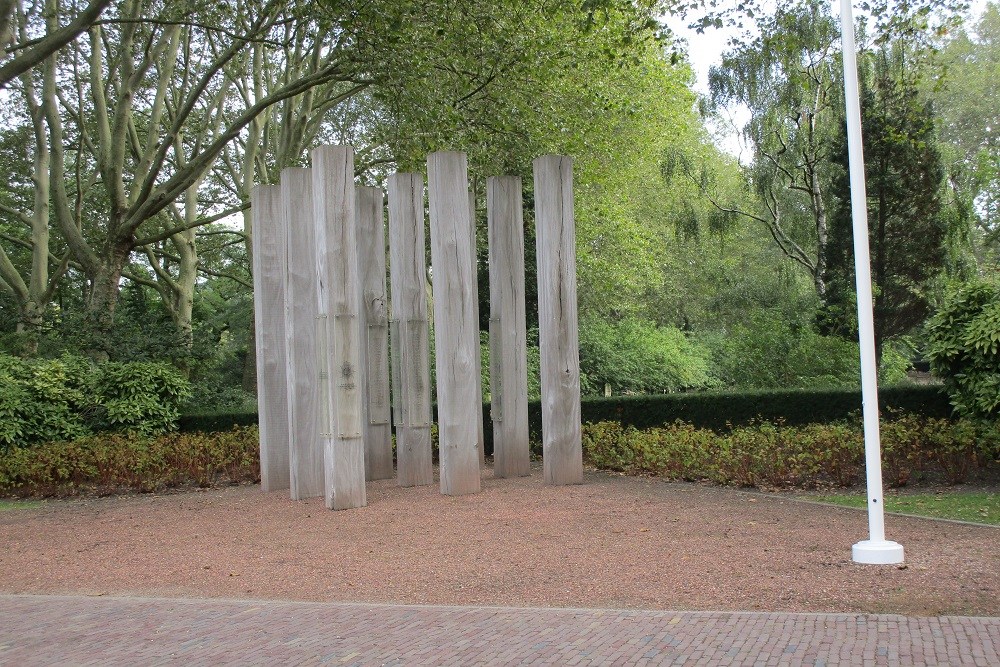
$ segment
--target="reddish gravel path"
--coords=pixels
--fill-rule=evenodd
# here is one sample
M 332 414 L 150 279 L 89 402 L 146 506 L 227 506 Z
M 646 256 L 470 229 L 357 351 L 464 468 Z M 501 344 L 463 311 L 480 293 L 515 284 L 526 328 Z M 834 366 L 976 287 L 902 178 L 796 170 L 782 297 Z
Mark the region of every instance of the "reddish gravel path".
M 482 494 L 453 498 L 439 495 L 437 486 L 400 490 L 391 480 L 369 484 L 369 507 L 345 512 L 327 512 L 319 499 L 292 503 L 284 493 L 262 494 L 258 487 L 239 487 L 168 495 L 45 502 L 41 507 L 0 512 L 0 592 L 245 598 L 485 605 L 597 607 L 687 610 L 860 611 L 914 615 L 1000 615 L 1000 533 L 999 529 L 888 516 L 888 535 L 906 546 L 906 568 L 859 566 L 849 562 L 852 543 L 867 536 L 864 512 L 740 493 L 731 490 L 590 472 L 583 487 L 545 487 L 537 468 L 529 479 L 497 480 L 486 470 Z

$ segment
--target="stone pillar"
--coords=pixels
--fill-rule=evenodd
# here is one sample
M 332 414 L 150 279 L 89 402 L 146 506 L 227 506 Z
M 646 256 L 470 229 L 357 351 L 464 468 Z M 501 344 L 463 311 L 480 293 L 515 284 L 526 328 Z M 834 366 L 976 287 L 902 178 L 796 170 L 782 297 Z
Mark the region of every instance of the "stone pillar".
M 470 238 L 471 242 L 473 266 L 473 279 L 472 284 L 474 308 L 474 316 L 476 324 L 476 361 L 479 371 L 476 375 L 477 383 L 477 396 L 479 396 L 479 406 L 477 422 L 477 444 L 480 468 L 485 467 L 485 448 L 484 429 L 482 405 L 482 360 L 479 331 L 480 315 L 478 287 L 478 260 L 477 237 L 476 202 L 475 189 L 469 188 L 469 204 L 471 227 L 471 233 Z
M 478 492 L 481 485 L 477 436 L 477 413 L 481 414 L 481 397 L 477 395 L 478 324 L 475 320 L 474 280 L 468 189 L 467 161 L 464 153 L 438 152 L 428 156 L 428 178 L 435 333 L 441 492 L 447 495 L 458 495 Z
M 325 476 L 324 493 L 326 507 L 337 510 L 366 506 L 360 354 L 359 298 L 361 289 L 358 271 L 353 149 L 345 146 L 322 146 L 311 151 L 314 195 L 313 204 L 317 232 L 314 271 L 318 283 L 317 302 L 320 306 L 321 353 L 315 364 L 324 376 L 323 386 L 325 415 L 321 421 L 324 446 L 323 468 Z
M 397 173 L 388 178 L 390 268 L 392 324 L 392 365 L 398 485 L 406 487 L 433 484 L 433 474 L 430 429 L 431 424 L 429 354 L 429 333 L 426 285 L 423 176 L 419 174 Z
M 289 447 L 289 433 L 285 328 L 285 268 L 287 260 L 287 236 L 281 202 L 281 186 L 260 185 L 251 190 L 251 201 L 255 330 L 260 452 L 261 488 L 267 492 L 290 488 Z
M 390 479 L 393 475 L 393 464 L 390 416 L 390 385 L 388 317 L 388 297 L 386 287 L 386 250 L 384 212 L 384 195 L 381 189 L 369 187 L 358 187 L 357 192 L 357 234 L 358 266 L 360 273 L 360 329 L 361 337 L 360 360 L 362 372 L 365 443 L 365 478 L 369 480 Z
M 487 186 L 490 292 L 490 312 L 491 412 L 493 425 L 494 459 L 494 473 L 498 478 L 530 475 L 530 459 L 528 413 L 523 213 L 521 178 L 514 176 L 488 178 Z
M 287 235 L 287 249 L 285 309 L 286 373 L 288 400 L 290 495 L 293 501 L 323 495 L 323 448 L 320 436 L 320 413 L 317 332 L 318 300 L 315 257 L 315 227 L 312 204 L 313 194 L 312 172 L 308 169 L 288 168 L 281 172 L 281 204 Z
M 583 482 L 582 457 L 575 238 L 572 161 L 569 157 L 548 155 L 537 158 L 533 164 L 534 170 L 541 376 L 541 388 L 544 479 L 548 485 L 578 484 Z

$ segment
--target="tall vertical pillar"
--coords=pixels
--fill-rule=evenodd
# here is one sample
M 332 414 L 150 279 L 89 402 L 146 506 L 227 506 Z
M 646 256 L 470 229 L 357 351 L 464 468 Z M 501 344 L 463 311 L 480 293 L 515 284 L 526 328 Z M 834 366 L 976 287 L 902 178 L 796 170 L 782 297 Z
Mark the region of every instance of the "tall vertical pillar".
M 424 216 L 424 187 L 422 174 L 396 173 L 388 179 L 390 272 L 392 321 L 392 369 L 396 433 L 397 481 L 402 487 L 433 484 L 432 453 L 430 431 L 431 422 L 429 356 L 429 333 L 426 285 Z
M 458 495 L 478 492 L 481 487 L 476 416 L 481 410 L 481 397 L 476 395 L 478 367 L 478 324 L 475 320 L 473 285 L 474 281 L 468 188 L 467 160 L 464 153 L 438 152 L 428 156 L 428 178 L 435 333 L 441 492 L 447 495 Z
M 261 488 L 266 492 L 290 488 L 288 398 L 287 393 L 285 323 L 285 268 L 287 260 L 287 237 L 281 202 L 281 186 L 261 185 L 251 191 L 252 240 L 256 357 L 260 452 Z
M 390 385 L 388 317 L 388 297 L 386 287 L 386 250 L 384 212 L 384 194 L 380 188 L 360 187 L 356 189 L 357 201 L 357 233 L 358 267 L 360 274 L 360 363 L 363 392 L 365 459 L 365 478 L 369 480 L 390 479 L 393 475 L 393 465 L 390 416 Z
M 312 172 L 308 169 L 288 168 L 281 172 L 281 204 L 287 235 L 286 294 L 285 308 L 286 374 L 288 402 L 290 494 L 293 501 L 323 495 L 323 447 L 320 435 L 320 413 L 317 336 L 318 299 L 315 257 L 315 241 L 316 235 L 312 204 L 313 194 Z
M 474 316 L 476 324 L 476 361 L 479 371 L 476 375 L 477 383 L 477 395 L 479 399 L 479 406 L 477 422 L 477 444 L 480 468 L 485 466 L 485 448 L 484 427 L 482 409 L 482 360 L 479 331 L 480 317 L 478 286 L 478 259 L 477 236 L 476 203 L 475 188 L 469 188 L 469 205 L 471 228 L 470 238 L 472 251 L 473 271 L 473 279 L 472 283 L 474 308 Z
M 528 415 L 524 253 L 524 241 L 521 178 L 513 176 L 489 178 L 487 182 L 490 294 L 490 350 L 491 410 L 494 444 L 494 473 L 498 478 L 530 475 L 530 457 Z
M 572 159 L 564 156 L 548 155 L 537 158 L 533 163 L 534 171 L 539 314 L 539 328 L 544 479 L 547 484 L 561 485 L 583 483 L 582 459 L 575 232 Z
M 337 510 L 366 506 L 360 354 L 359 300 L 360 288 L 356 241 L 356 214 L 353 149 L 345 146 L 320 146 L 311 152 L 314 190 L 313 207 L 317 231 L 314 271 L 318 283 L 317 302 L 324 317 L 320 319 L 321 350 L 317 365 L 325 380 L 323 387 L 325 416 L 322 420 L 324 494 L 326 507 Z

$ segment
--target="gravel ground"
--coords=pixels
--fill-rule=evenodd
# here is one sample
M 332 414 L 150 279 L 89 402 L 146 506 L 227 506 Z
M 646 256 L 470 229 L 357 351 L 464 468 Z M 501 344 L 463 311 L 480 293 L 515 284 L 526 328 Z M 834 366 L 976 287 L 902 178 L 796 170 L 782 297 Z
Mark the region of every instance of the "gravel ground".
M 589 472 L 582 487 L 544 487 L 538 467 L 529 478 L 498 480 L 486 469 L 481 494 L 459 497 L 441 496 L 437 486 L 400 490 L 392 480 L 369 483 L 367 508 L 341 512 L 326 511 L 319 499 L 292 503 L 284 492 L 265 494 L 251 485 L 162 495 L 49 501 L 35 508 L 0 511 L 0 591 L 10 593 L 170 596 L 482 605 L 591 607 L 687 610 L 745 610 L 898 613 L 908 615 L 1000 615 L 1000 529 L 892 516 L 887 517 L 887 536 L 905 545 L 906 566 L 860 566 L 850 562 L 851 544 L 868 536 L 865 512 L 706 486 Z

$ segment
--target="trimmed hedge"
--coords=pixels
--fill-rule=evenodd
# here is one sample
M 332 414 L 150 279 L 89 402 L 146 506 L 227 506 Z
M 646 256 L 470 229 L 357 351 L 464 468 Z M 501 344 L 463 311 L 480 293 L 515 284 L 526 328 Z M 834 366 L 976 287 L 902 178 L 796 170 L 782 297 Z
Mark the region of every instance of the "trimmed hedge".
M 178 421 L 178 431 L 183 432 L 213 432 L 227 430 L 237 426 L 245 427 L 258 425 L 258 414 L 254 412 L 237 413 L 222 412 L 218 413 L 206 413 L 181 415 Z
M 823 424 L 849 420 L 854 413 L 860 414 L 862 403 L 860 390 L 796 390 L 766 390 L 735 392 L 700 392 L 635 396 L 587 397 L 582 400 L 581 409 L 583 423 L 613 422 L 642 429 L 667 425 L 680 420 L 693 426 L 721 432 L 732 426 L 745 425 L 755 421 L 779 422 L 786 425 Z M 947 394 L 938 386 L 899 386 L 879 389 L 879 402 L 883 416 L 891 417 L 893 413 L 906 413 L 941 419 L 951 418 L 952 411 Z M 244 426 L 257 424 L 257 413 L 219 413 L 181 416 L 178 429 L 185 432 L 226 430 L 234 426 Z M 541 443 L 541 402 L 529 402 L 529 427 L 531 443 Z M 493 450 L 490 408 L 486 403 L 483 409 L 487 455 Z

